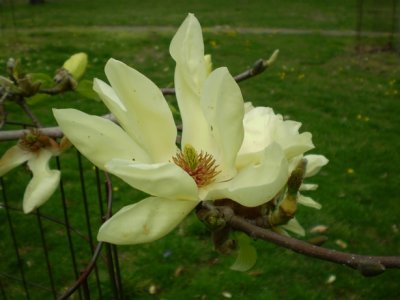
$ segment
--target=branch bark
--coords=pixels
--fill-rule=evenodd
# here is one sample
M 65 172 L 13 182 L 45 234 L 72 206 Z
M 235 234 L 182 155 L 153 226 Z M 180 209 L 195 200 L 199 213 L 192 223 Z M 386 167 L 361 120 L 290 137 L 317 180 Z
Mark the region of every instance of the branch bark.
M 218 207 L 226 219 L 226 222 L 235 230 L 241 231 L 254 238 L 260 239 L 271 242 L 277 245 L 291 250 L 300 254 L 339 264 L 348 266 L 352 268 L 360 271 L 363 276 L 374 276 L 383 273 L 386 269 L 393 268 L 400 269 L 400 256 L 382 256 L 362 255 L 337 251 L 310 244 L 306 242 L 278 234 L 269 229 L 265 229 L 254 225 L 248 222 L 244 219 L 238 216 L 234 215 L 231 209 L 223 208 Z

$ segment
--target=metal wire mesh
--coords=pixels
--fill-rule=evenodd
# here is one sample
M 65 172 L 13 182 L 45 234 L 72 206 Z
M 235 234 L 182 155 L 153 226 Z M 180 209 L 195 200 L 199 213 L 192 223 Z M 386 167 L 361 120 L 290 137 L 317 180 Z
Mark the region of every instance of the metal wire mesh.
M 120 271 L 119 270 L 117 248 L 111 245 L 97 242 L 94 234 L 102 222 L 111 216 L 112 191 L 110 178 L 94 167 L 76 151 L 69 151 L 64 160 L 64 155 L 52 162 L 56 168 L 62 171 L 62 178 L 58 191 L 43 207 L 28 215 L 23 214 L 21 207 L 22 194 L 30 175 L 22 167 L 0 178 L 0 262 L 0 294 L 3 299 L 65 299 L 73 295 L 78 299 L 123 299 Z M 75 161 L 76 165 L 71 164 Z

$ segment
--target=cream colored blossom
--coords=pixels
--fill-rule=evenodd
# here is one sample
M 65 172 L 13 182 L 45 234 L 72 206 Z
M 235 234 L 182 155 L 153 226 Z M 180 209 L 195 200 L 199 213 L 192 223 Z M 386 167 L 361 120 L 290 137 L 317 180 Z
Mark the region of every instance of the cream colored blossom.
M 248 106 L 245 114 L 245 106 L 239 87 L 225 66 L 210 72 L 210 60 L 205 54 L 200 24 L 193 15 L 189 14 L 174 36 L 170 46 L 170 53 L 176 63 L 175 74 L 175 90 L 183 125 L 181 149 L 176 147 L 177 131 L 172 114 L 159 88 L 145 76 L 119 61 L 110 58 L 105 67 L 105 72 L 110 85 L 98 79 L 94 80 L 94 89 L 118 121 L 119 125 L 108 120 L 72 109 L 54 110 L 54 114 L 63 132 L 82 154 L 99 167 L 119 177 L 133 187 L 143 191 L 151 196 L 136 203 L 124 207 L 100 228 L 97 239 L 117 244 L 132 244 L 148 242 L 160 238 L 168 233 L 187 216 L 200 201 L 229 198 L 247 207 L 254 207 L 269 201 L 281 191 L 288 179 L 291 161 L 313 147 L 310 134 L 298 134 L 299 123 L 285 123 L 268 110 L 274 130 L 264 123 L 265 108 L 253 108 Z M 260 135 L 270 135 L 260 143 L 254 141 Z M 256 123 L 252 124 L 251 114 L 255 114 Z M 252 126 L 260 131 L 253 134 Z
M 32 173 L 32 178 L 26 187 L 23 199 L 23 209 L 24 213 L 29 213 L 43 204 L 48 200 L 57 188 L 60 180 L 60 170 L 49 170 L 49 161 L 53 155 L 59 155 L 59 148 L 56 142 L 46 136 L 42 135 L 37 131 L 32 131 L 24 136 L 19 143 L 6 151 L 0 160 L 0 176 L 3 176 L 16 167 L 26 162 L 28 167 Z

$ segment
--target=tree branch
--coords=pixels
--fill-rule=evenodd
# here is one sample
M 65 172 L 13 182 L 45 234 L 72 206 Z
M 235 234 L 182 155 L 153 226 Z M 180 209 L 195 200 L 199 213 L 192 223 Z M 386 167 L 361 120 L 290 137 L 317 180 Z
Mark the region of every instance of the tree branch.
M 386 269 L 393 268 L 400 269 L 400 256 L 383 256 L 361 255 L 351 253 L 347 253 L 329 249 L 310 244 L 306 242 L 290 237 L 284 236 L 267 229 L 256 226 L 248 222 L 244 219 L 238 216 L 234 215 L 232 209 L 225 207 L 214 207 L 219 210 L 232 229 L 244 232 L 253 238 L 260 239 L 271 242 L 277 245 L 291 250 L 298 253 L 323 260 L 339 264 L 346 265 L 352 268 L 360 271 L 363 276 L 374 276 L 383 273 Z
M 30 130 L 28 129 L 23 129 L 21 130 L 14 130 L 0 131 L 0 142 L 5 141 L 16 140 L 24 136 L 25 134 L 30 132 Z M 55 138 L 59 138 L 63 137 L 63 133 L 59 127 L 46 127 L 44 128 L 38 128 L 38 131 L 44 135 Z M 102 117 L 110 120 L 115 121 L 115 118 L 110 114 L 107 114 Z

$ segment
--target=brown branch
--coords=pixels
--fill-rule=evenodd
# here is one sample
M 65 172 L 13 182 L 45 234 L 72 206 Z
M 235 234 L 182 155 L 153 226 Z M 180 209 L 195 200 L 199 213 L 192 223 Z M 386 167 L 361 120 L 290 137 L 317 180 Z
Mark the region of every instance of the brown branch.
M 270 230 L 253 225 L 242 218 L 233 214 L 233 212 L 230 208 L 222 207 L 216 207 L 222 213 L 225 218 L 227 223 L 234 229 L 245 233 L 252 237 L 272 242 L 277 245 L 291 250 L 298 253 L 323 260 L 339 264 L 346 265 L 361 272 L 365 276 L 372 276 L 379 275 L 387 269 L 392 268 L 400 269 L 400 256 L 383 256 L 361 255 L 351 253 L 347 253 L 320 247 L 294 238 L 281 235 Z
M 161 93 L 162 91 L 163 95 L 175 95 L 175 88 L 161 88 Z
M 235 76 L 234 79 L 237 81 L 235 82 L 240 82 L 244 80 L 248 79 L 257 75 L 260 74 L 265 71 L 267 67 L 262 59 L 258 59 L 251 68 Z

